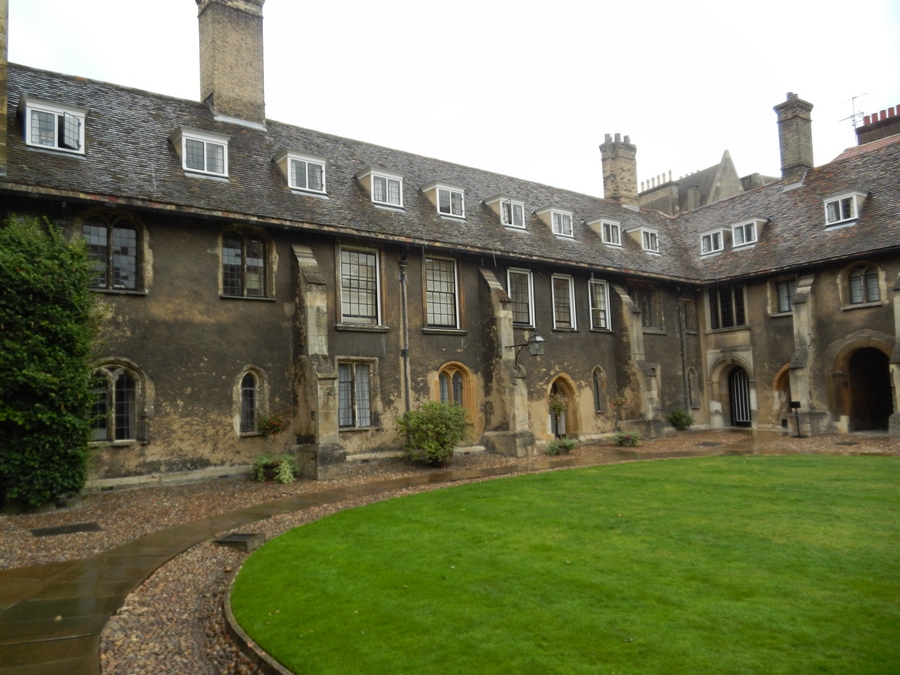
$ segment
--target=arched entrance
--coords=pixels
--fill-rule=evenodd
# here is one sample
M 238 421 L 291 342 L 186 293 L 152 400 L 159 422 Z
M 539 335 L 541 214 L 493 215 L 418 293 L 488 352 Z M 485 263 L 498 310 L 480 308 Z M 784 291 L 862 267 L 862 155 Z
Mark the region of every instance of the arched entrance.
M 556 438 L 564 436 L 576 439 L 579 435 L 576 409 L 577 401 L 574 388 L 568 378 L 560 375 L 552 382 L 549 393 L 548 411 L 550 432 Z M 554 402 L 562 402 L 562 410 Z
M 846 367 L 850 404 L 850 431 L 857 431 L 871 429 L 888 429 L 889 418 L 893 411 L 892 391 L 889 370 L 889 358 L 885 353 L 875 347 L 864 347 L 853 352 L 847 357 Z
M 750 427 L 752 421 L 750 400 L 749 379 L 746 371 L 739 366 L 735 366 L 730 372 L 728 376 L 731 422 L 733 426 Z
M 789 364 L 782 367 L 773 380 L 773 407 L 774 419 L 779 423 L 782 428 L 788 428 L 788 416 L 790 412 L 790 403 L 792 399 L 790 387 L 790 371 Z

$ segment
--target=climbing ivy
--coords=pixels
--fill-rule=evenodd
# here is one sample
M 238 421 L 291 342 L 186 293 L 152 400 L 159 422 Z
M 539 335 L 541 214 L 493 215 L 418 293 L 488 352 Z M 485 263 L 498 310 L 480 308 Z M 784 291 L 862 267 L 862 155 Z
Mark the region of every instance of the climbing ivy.
M 0 227 L 0 504 L 12 499 L 34 507 L 61 495 L 80 491 L 86 480 L 92 404 L 90 355 L 98 323 L 94 302 L 90 292 L 91 262 L 82 239 L 70 244 L 59 230 L 44 218 L 10 216 Z

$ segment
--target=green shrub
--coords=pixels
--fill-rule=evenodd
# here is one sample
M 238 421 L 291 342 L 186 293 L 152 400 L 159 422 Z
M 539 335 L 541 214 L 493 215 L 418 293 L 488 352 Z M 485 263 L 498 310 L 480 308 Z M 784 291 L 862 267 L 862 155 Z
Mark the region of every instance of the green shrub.
M 547 449 L 547 454 L 552 455 L 557 455 L 564 451 L 567 452 L 572 450 L 578 443 L 577 439 L 572 439 L 564 436 L 550 442 Z
M 67 493 L 78 493 L 85 484 L 93 405 L 91 355 L 99 321 L 94 300 L 89 288 L 93 268 L 82 238 L 71 244 L 47 219 L 9 217 L 0 228 L 0 440 L 0 503 L 13 499 L 34 507 Z
M 278 454 L 260 454 L 255 457 L 251 470 L 251 476 L 253 480 L 261 481 L 272 480 L 282 483 L 292 483 L 299 472 L 295 457 L 287 452 Z
M 424 460 L 433 464 L 447 462 L 452 458 L 455 445 L 465 439 L 468 433 L 466 409 L 458 405 L 434 401 L 424 404 L 420 409 L 408 411 L 395 422 L 398 431 L 407 435 L 407 449 L 411 458 Z
M 666 420 L 677 430 L 682 431 L 693 425 L 694 419 L 691 414 L 682 409 L 676 409 L 667 415 Z
M 640 435 L 636 432 L 620 432 L 614 435 L 614 440 L 617 446 L 636 446 L 640 445 Z

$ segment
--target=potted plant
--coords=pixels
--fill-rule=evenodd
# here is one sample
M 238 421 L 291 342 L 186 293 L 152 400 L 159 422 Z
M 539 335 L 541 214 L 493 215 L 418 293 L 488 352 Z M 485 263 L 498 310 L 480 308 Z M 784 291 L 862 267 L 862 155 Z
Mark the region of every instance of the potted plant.
M 257 416 L 257 431 L 265 436 L 275 435 L 286 430 L 289 424 L 289 414 L 280 412 Z
M 577 445 L 578 441 L 576 439 L 563 436 L 550 442 L 548 446 L 547 453 L 551 455 L 567 454 Z
M 434 466 L 446 466 L 452 458 L 455 445 L 465 439 L 468 433 L 466 409 L 459 405 L 432 401 L 424 404 L 421 408 L 407 412 L 395 422 L 398 431 L 407 435 L 407 448 L 410 458 L 423 460 Z
M 636 446 L 640 445 L 640 433 L 633 431 L 627 431 L 623 432 L 615 433 L 614 440 L 617 446 Z
M 553 394 L 549 397 L 548 402 L 551 414 L 554 416 L 554 428 L 558 431 L 560 417 L 564 415 L 567 408 L 567 399 L 559 394 Z
M 294 483 L 295 476 L 299 473 L 295 457 L 287 452 L 278 454 L 260 454 L 255 457 L 251 470 L 251 476 L 253 480 L 262 481 L 274 481 L 282 483 Z

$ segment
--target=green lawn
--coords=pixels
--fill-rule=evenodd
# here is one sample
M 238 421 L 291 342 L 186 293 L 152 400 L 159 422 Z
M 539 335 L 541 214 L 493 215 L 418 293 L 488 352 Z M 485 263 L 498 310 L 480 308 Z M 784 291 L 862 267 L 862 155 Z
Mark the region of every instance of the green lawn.
M 750 456 L 633 463 L 522 476 L 448 488 L 345 511 L 294 530 L 270 542 L 250 556 L 236 580 L 231 605 L 242 627 L 269 653 L 297 673 L 369 674 L 374 673 L 691 673 L 900 673 L 900 459 L 889 457 Z

